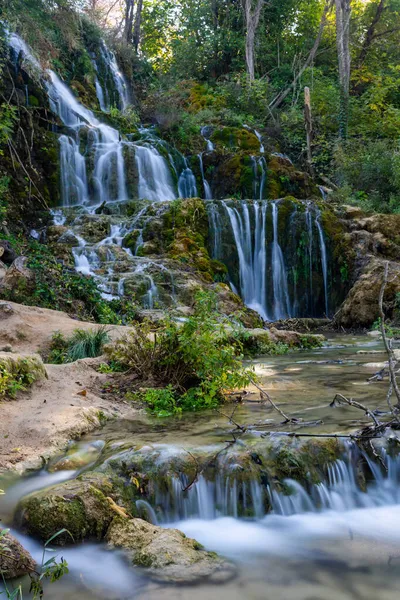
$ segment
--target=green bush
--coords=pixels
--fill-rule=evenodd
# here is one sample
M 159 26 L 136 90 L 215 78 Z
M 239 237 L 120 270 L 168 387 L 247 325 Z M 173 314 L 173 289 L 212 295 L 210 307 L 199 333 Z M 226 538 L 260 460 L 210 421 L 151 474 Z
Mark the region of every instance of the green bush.
M 47 375 L 43 364 L 39 358 L 34 356 L 28 357 L 23 357 L 10 355 L 10 357 L 0 357 L 0 399 L 8 397 L 12 398 L 16 397 L 17 392 L 24 391 L 37 380 L 42 379 Z
M 154 334 L 149 323 L 140 324 L 126 336 L 107 349 L 109 358 L 137 374 L 141 381 L 154 388 L 141 395 L 151 412 L 163 416 L 187 411 L 214 407 L 224 400 L 224 392 L 247 385 L 254 376 L 253 371 L 245 368 L 242 364 L 242 345 L 240 340 L 234 340 L 228 332 L 232 325 L 231 321 L 216 312 L 216 300 L 214 296 L 202 291 L 197 294 L 194 315 L 188 318 L 181 324 L 168 318 Z
M 74 362 L 74 361 L 85 358 L 92 358 L 100 356 L 103 352 L 104 346 L 109 340 L 108 330 L 104 327 L 100 327 L 96 329 L 88 330 L 76 329 L 71 338 L 65 338 L 61 332 L 55 332 L 52 338 L 52 342 L 48 359 L 50 363 L 58 364 Z

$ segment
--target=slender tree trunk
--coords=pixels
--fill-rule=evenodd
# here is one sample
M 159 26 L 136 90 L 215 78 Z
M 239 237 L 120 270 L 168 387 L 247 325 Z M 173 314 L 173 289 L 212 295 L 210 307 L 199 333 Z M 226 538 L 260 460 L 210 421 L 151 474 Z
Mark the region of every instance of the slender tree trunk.
M 134 12 L 135 0 L 125 0 L 124 26 L 124 31 L 123 35 L 124 39 L 128 44 L 132 42 L 133 32 L 133 26 Z
M 313 136 L 312 119 L 311 102 L 310 91 L 309 87 L 304 87 L 304 111 L 305 123 L 307 146 L 307 160 L 309 168 L 311 175 L 314 175 L 312 161 L 312 152 L 311 145 Z
M 250 82 L 254 81 L 255 77 L 254 56 L 255 35 L 258 27 L 261 14 L 262 7 L 264 3 L 264 0 L 255 0 L 255 4 L 253 7 L 253 0 L 242 0 L 242 4 L 245 16 L 246 32 L 245 49 L 246 65 L 248 76 Z
M 136 52 L 138 52 L 139 44 L 140 46 L 141 30 L 141 23 L 143 3 L 143 0 L 138 0 L 138 1 L 134 26 L 133 33 L 133 42 L 135 49 Z
M 347 137 L 349 105 L 350 66 L 350 48 L 349 44 L 350 32 L 351 0 L 335 0 L 336 10 L 336 39 L 338 59 L 339 75 L 340 97 L 339 130 L 339 136 L 344 139 Z
M 357 61 L 357 67 L 360 68 L 363 64 L 370 47 L 374 38 L 376 28 L 379 22 L 386 7 L 385 6 L 387 0 L 380 0 L 378 5 L 373 19 L 366 33 L 362 47 L 359 55 Z
M 319 46 L 327 20 L 327 16 L 329 11 L 332 6 L 332 0 L 326 0 L 323 13 L 322 14 L 318 33 L 313 46 L 304 64 L 288 87 L 283 90 L 270 102 L 269 107 L 272 110 L 278 108 L 299 80 L 305 71 L 313 62 Z

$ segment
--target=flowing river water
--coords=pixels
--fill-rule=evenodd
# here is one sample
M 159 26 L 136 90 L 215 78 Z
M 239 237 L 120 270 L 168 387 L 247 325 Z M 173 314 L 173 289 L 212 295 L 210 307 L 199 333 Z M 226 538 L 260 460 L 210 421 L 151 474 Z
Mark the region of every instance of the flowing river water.
M 275 496 L 272 513 L 252 518 L 234 517 L 231 505 L 212 505 L 215 491 L 200 481 L 189 500 L 182 497 L 180 519 L 173 523 L 167 509 L 163 519 L 158 512 L 159 524 L 176 527 L 231 561 L 235 567 L 228 581 L 205 581 L 189 586 L 169 585 L 146 579 L 141 572 L 128 565 L 121 553 L 107 551 L 103 545 L 88 543 L 58 551 L 69 563 L 70 573 L 47 589 L 48 597 L 57 600 L 142 599 L 255 599 L 310 600 L 393 599 L 398 597 L 400 550 L 400 461 L 387 457 L 388 473 L 383 473 L 376 467 L 367 490 L 361 491 L 356 485 L 348 456 L 344 455 L 330 470 L 328 480 L 318 486 L 319 504 L 299 485 L 291 501 Z M 349 432 L 367 421 L 362 412 L 349 407 L 330 408 L 329 404 L 336 392 L 355 397 L 372 408 L 385 410 L 386 382 L 367 382 L 368 378 L 380 369 L 385 359 L 380 342 L 368 336 L 358 337 L 345 336 L 333 338 L 325 348 L 254 360 L 254 365 L 274 399 L 285 412 L 309 422 L 321 420 L 321 424 L 298 429 L 302 432 Z M 84 438 L 76 447 L 92 446 L 99 449 L 93 460 L 100 464 L 130 445 L 162 448 L 162 453 L 173 453 L 185 448 L 223 444 L 232 426 L 223 415 L 214 412 L 200 415 L 185 415 L 178 419 L 156 420 L 144 414 L 131 421 L 110 422 L 103 429 Z M 4 523 L 12 526 L 12 516 L 19 499 L 30 492 L 76 476 L 79 472 L 59 471 L 52 473 L 43 471 L 26 478 L 0 480 L 0 486 L 7 491 L 0 499 L 0 517 Z M 242 424 L 254 424 L 254 430 L 249 436 L 272 430 L 277 437 L 288 427 L 280 424 L 281 418 L 269 408 L 256 402 L 256 392 L 248 395 L 235 413 L 235 420 Z M 39 543 L 12 530 L 39 562 L 43 550 Z M 223 409 L 226 414 L 231 410 L 228 405 Z M 246 435 L 240 443 L 246 444 Z

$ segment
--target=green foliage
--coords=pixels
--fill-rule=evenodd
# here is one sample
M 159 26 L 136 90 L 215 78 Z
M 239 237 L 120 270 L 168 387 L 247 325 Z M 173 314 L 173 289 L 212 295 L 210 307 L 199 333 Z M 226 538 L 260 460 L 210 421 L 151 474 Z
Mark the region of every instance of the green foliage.
M 104 326 L 99 328 L 86 330 L 80 329 L 76 329 L 70 338 L 65 338 L 63 334 L 58 331 L 53 334 L 50 352 L 48 359 L 50 363 L 60 364 L 73 362 L 80 359 L 87 358 L 93 358 L 99 356 L 103 353 L 104 346 L 109 340 L 108 331 Z
M 45 377 L 45 371 L 41 362 L 36 357 L 28 357 L 24 358 L 11 356 L 0 358 L 0 400 L 6 398 L 15 398 L 18 392 L 24 391 L 36 381 Z
M 149 323 L 139 324 L 130 334 L 107 349 L 110 358 L 136 373 L 145 381 L 152 382 L 155 389 L 145 393 L 143 398 L 151 411 L 162 416 L 190 410 L 197 410 L 214 407 L 223 400 L 225 391 L 238 388 L 248 384 L 254 373 L 242 366 L 242 346 L 239 340 L 233 340 L 227 331 L 232 324 L 228 320 L 217 313 L 214 296 L 204 292 L 199 292 L 196 298 L 195 311 L 182 325 L 168 318 L 156 333 L 152 333 Z M 168 386 L 160 391 L 159 386 Z

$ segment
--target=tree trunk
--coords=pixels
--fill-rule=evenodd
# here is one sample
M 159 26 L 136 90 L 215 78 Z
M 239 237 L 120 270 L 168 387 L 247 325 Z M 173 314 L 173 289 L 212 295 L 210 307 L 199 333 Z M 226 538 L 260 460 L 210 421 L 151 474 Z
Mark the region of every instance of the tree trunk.
M 137 54 L 139 46 L 140 45 L 141 29 L 141 21 L 143 4 L 143 0 L 138 0 L 138 1 L 134 26 L 133 37 L 133 43 Z
M 125 0 L 124 26 L 124 31 L 123 36 L 125 41 L 129 44 L 132 42 L 133 30 L 133 26 L 134 10 L 135 0 Z
M 357 60 L 357 67 L 360 68 L 363 64 L 370 47 L 374 38 L 376 28 L 382 16 L 385 6 L 386 0 L 380 0 L 378 5 L 373 19 L 367 31 L 360 53 Z
M 256 4 L 253 8 L 253 0 L 242 0 L 242 4 L 245 16 L 246 32 L 245 51 L 246 61 L 246 65 L 248 76 L 250 82 L 254 81 L 255 77 L 254 56 L 255 35 L 258 27 L 261 14 L 261 10 L 264 2 L 264 0 L 255 0 Z
M 327 16 L 332 4 L 332 0 L 326 0 L 324 10 L 322 14 L 318 33 L 313 46 L 304 64 L 288 87 L 283 90 L 270 102 L 269 106 L 270 110 L 278 108 L 299 80 L 307 68 L 312 64 L 318 49 L 323 33 L 327 20 Z
M 350 31 L 351 0 L 335 0 L 336 8 L 336 41 L 338 58 L 340 97 L 339 126 L 339 136 L 344 140 L 347 136 L 349 101 L 350 67 L 350 49 L 349 45 Z
M 307 146 L 307 160 L 309 168 L 311 175 L 314 175 L 312 161 L 312 153 L 311 146 L 313 134 L 312 123 L 311 100 L 310 95 L 310 91 L 309 87 L 304 87 L 304 111 L 305 123 Z

